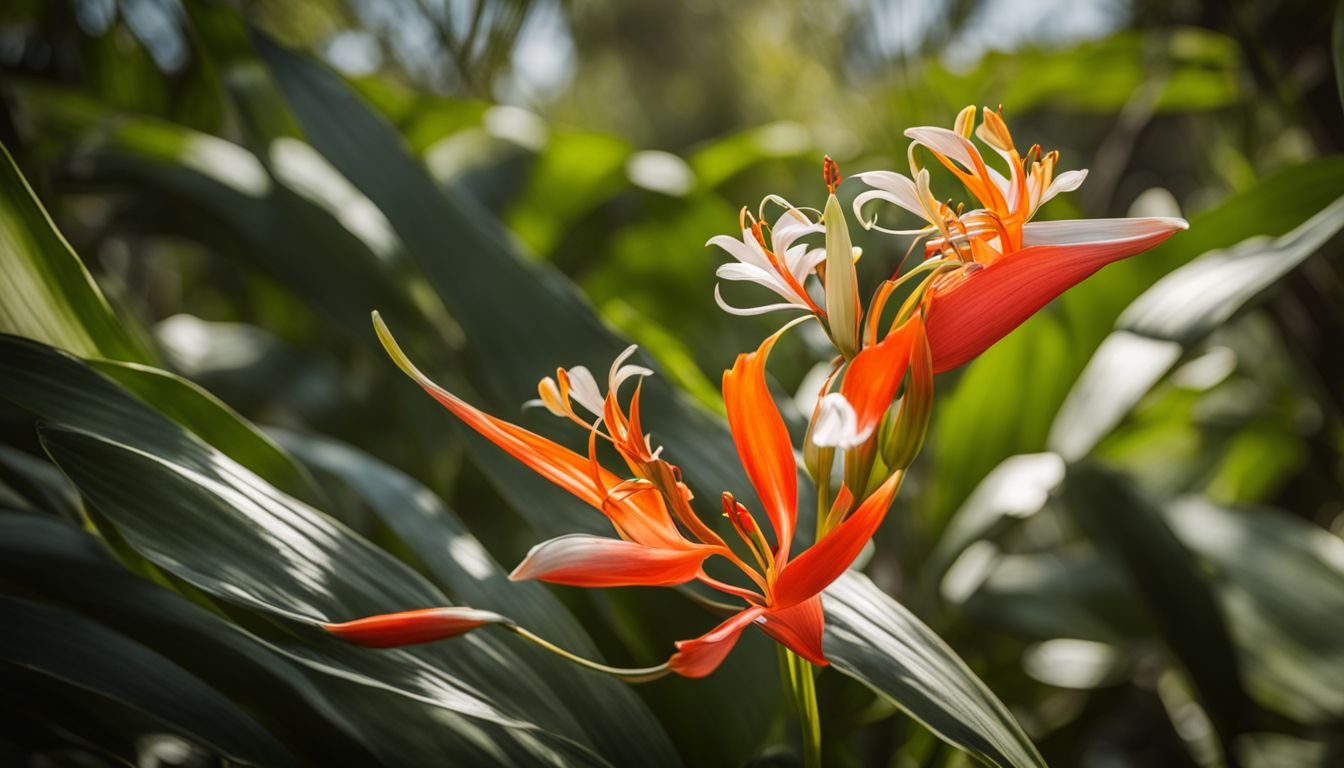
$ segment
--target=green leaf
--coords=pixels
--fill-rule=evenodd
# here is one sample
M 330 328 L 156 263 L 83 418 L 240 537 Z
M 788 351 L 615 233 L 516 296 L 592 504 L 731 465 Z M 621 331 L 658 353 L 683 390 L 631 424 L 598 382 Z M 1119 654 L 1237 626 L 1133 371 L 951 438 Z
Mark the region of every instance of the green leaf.
M 1125 572 L 1088 547 L 1063 547 L 1051 552 L 1036 554 L 1010 554 L 996 557 L 990 570 L 980 583 L 967 586 L 964 591 L 971 593 L 956 600 L 976 625 L 1035 640 L 1067 638 L 1122 645 L 1151 635 L 1151 624 L 1130 587 Z
M 1239 646 L 1249 688 L 1258 700 L 1299 721 L 1324 726 L 1344 720 L 1344 648 L 1338 640 L 1344 636 L 1344 543 L 1336 536 L 1293 515 L 1276 510 L 1226 508 L 1192 497 L 1169 506 L 1169 521 L 1184 543 L 1212 564 L 1221 588 L 1222 605 Z
M 1263 297 L 1267 290 L 1327 244 L 1344 226 L 1344 198 L 1337 199 L 1288 234 L 1272 240 L 1259 235 L 1224 250 L 1209 251 L 1163 277 L 1128 306 L 1117 322 L 1117 330 L 1107 337 L 1087 364 L 1057 414 L 1050 436 L 1050 446 L 1071 461 L 1087 455 L 1113 430 L 1192 347 Z
M 28 83 L 16 89 L 16 97 L 47 131 L 79 140 L 70 167 L 73 176 L 84 183 L 135 189 L 136 201 L 153 206 L 168 233 L 198 240 L 208 248 L 276 278 L 352 338 L 369 341 L 367 316 L 370 307 L 384 308 L 390 319 L 420 327 L 421 314 L 408 296 L 411 278 L 398 267 L 399 245 L 380 214 L 309 146 L 290 136 L 270 142 L 262 159 L 231 141 L 154 118 L 116 113 L 80 94 Z M 99 351 L 90 355 L 147 361 Z
M 352 648 L 307 627 L 319 620 L 336 620 L 449 603 L 439 591 L 401 563 L 348 530 L 280 492 L 76 360 L 33 342 L 0 336 L 0 396 L 51 425 L 41 429 L 44 447 L 93 507 L 103 515 L 141 556 L 196 588 L 225 601 L 281 619 L 306 642 L 291 649 L 327 664 L 350 669 L 363 680 L 466 718 L 449 734 L 465 748 L 483 731 L 512 753 L 537 761 L 558 750 L 584 762 L 601 762 L 570 740 L 583 738 L 579 725 L 504 639 L 478 632 L 455 642 L 384 652 Z
M 1127 575 L 1146 606 L 1160 635 L 1187 671 L 1226 751 L 1229 755 L 1233 738 L 1245 730 L 1250 709 L 1227 625 L 1213 589 L 1194 558 L 1163 520 L 1161 508 L 1140 494 L 1123 476 L 1088 464 L 1070 466 L 1064 485 L 1063 502 L 1082 530 L 1104 555 L 1113 560 Z
M 563 605 L 539 582 L 514 582 L 441 499 L 414 479 L 351 447 L 329 439 L 280 430 L 271 431 L 278 441 L 311 467 L 346 482 L 359 493 L 378 516 L 417 557 L 434 579 L 463 604 L 499 612 L 573 653 L 601 662 L 602 658 L 589 636 Z M 678 763 L 675 749 L 650 711 L 627 684 L 560 662 L 541 649 L 527 647 L 519 652 L 529 659 L 571 710 L 586 712 L 580 722 L 601 752 L 620 764 L 667 765 Z
M 824 592 L 827 625 L 824 645 L 827 658 L 838 671 L 855 678 L 923 724 L 947 742 L 999 767 L 1045 766 L 1044 760 L 1006 707 L 933 631 L 862 575 L 851 570 Z
M 118 321 L 93 279 L 58 230 L 13 161 L 6 149 L 0 144 L 0 276 L 0 331 L 28 336 L 83 355 L 96 355 L 144 363 L 153 358 L 139 339 L 133 338 Z
M 71 684 L 91 693 L 127 705 L 164 723 L 168 728 L 235 760 L 264 766 L 297 764 L 287 750 L 267 731 L 215 689 L 161 655 L 101 625 L 62 609 L 0 594 L 0 622 L 7 628 L 0 636 L 0 660 Z
M 171 373 L 144 365 L 104 360 L 91 360 L 88 364 L 155 407 L 171 419 L 190 430 L 207 443 L 252 471 L 272 485 L 290 495 L 312 504 L 320 504 L 325 499 L 307 472 L 259 429 L 202 387 Z
M 1335 156 L 1284 169 L 1210 209 L 1190 217 L 1190 227 L 1153 250 L 1111 265 L 1066 293 L 1054 306 L 1037 315 L 969 365 L 949 397 L 940 391 L 941 404 L 935 422 L 932 444 L 938 458 L 929 499 L 934 524 L 939 524 L 951 514 L 990 470 L 1008 456 L 1045 450 L 1052 423 L 1073 384 L 1127 306 L 1164 275 L 1203 254 L 1260 235 L 1276 236 L 1289 232 L 1334 201 L 1344 186 L 1344 157 Z M 999 407 L 1005 401 L 1027 406 L 1025 411 Z
M 48 462 L 7 445 L 0 445 L 0 479 L 33 509 L 57 516 L 70 522 L 80 522 L 82 518 L 78 493 L 65 477 Z
M 625 172 L 625 164 L 633 149 L 623 140 L 603 134 L 553 130 L 547 144 L 536 159 L 523 194 L 513 201 L 505 220 L 509 227 L 533 254 L 548 255 L 561 242 L 575 221 L 601 203 L 629 185 Z
M 1242 242 L 1226 250 L 1208 252 L 1162 278 L 1127 308 L 1118 321 L 1118 328 L 1153 338 L 1179 342 L 1188 346 L 1204 338 L 1215 328 L 1225 323 L 1308 258 L 1322 249 L 1344 226 L 1344 197 L 1340 197 L 1314 215 L 1300 226 L 1279 238 L 1257 237 Z
M 534 397 L 536 381 L 557 366 L 582 364 L 603 371 L 627 344 L 603 325 L 582 295 L 556 270 L 525 258 L 499 223 L 468 200 L 439 189 L 388 124 L 325 67 L 260 37 L 259 50 L 307 137 L 334 166 L 380 208 L 465 333 L 470 352 L 468 369 L 497 412 L 511 418 L 523 402 Z M 715 496 L 724 489 L 741 498 L 754 498 L 723 423 L 655 376 L 643 385 L 643 420 L 698 493 Z M 550 499 L 543 509 L 530 502 L 515 506 L 548 535 L 590 528 L 595 516 L 580 503 L 555 493 L 544 479 L 513 476 L 500 486 L 505 493 L 526 488 L 529 499 Z M 816 506 L 802 497 L 801 509 Z M 651 364 L 645 356 L 631 360 Z

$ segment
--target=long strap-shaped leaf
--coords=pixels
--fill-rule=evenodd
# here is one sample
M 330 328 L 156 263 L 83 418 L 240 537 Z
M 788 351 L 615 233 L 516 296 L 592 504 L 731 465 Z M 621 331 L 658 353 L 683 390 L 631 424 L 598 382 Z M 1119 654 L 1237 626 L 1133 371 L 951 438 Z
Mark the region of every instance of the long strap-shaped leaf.
M 63 609 L 0 594 L 0 624 L 6 628 L 0 635 L 0 661 L 30 670 L 139 711 L 158 720 L 172 730 L 196 740 L 233 759 L 258 765 L 277 766 L 297 764 L 286 748 L 229 699 L 191 673 L 152 650 L 87 618 Z
M 861 574 L 849 572 L 823 593 L 828 622 L 824 649 L 834 668 L 860 681 L 929 728 L 941 738 L 991 764 L 1008 768 L 1044 767 L 1044 760 L 1008 710 L 965 664 L 932 630 Z
M 83 355 L 98 355 L 138 362 L 147 362 L 152 358 L 138 339 L 134 338 L 116 318 L 91 276 L 54 225 L 6 150 L 0 144 L 0 331 L 16 333 L 42 340 Z
M 342 526 L 280 492 L 75 359 L 35 342 L 0 336 L 0 397 L 50 423 L 42 432 L 45 447 L 86 498 L 138 552 L 163 569 L 218 598 L 300 623 L 291 630 L 305 634 L 305 642 L 290 649 L 330 668 L 457 714 L 459 735 L 485 731 L 535 762 L 546 762 L 559 752 L 583 755 L 581 762 L 603 762 L 569 742 L 584 739 L 582 730 L 541 679 L 500 639 L 476 635 L 452 646 L 373 653 L 346 646 L 302 626 L 309 623 L 448 603 L 443 595 L 410 569 Z

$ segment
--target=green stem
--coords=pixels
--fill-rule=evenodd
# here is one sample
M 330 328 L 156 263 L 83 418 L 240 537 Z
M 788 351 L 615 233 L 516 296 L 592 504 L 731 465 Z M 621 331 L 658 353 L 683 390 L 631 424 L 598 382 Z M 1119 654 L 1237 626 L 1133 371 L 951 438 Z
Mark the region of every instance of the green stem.
M 543 648 L 581 666 L 617 677 L 628 683 L 639 683 L 653 681 L 666 676 L 672 672 L 668 663 L 646 668 L 618 668 L 596 662 L 576 655 L 525 629 L 513 624 L 501 624 L 500 628 L 510 631 Z
M 781 645 L 779 649 L 780 657 L 781 680 L 792 700 L 793 708 L 798 716 L 801 730 L 803 768 L 821 768 L 821 726 L 812 664 Z

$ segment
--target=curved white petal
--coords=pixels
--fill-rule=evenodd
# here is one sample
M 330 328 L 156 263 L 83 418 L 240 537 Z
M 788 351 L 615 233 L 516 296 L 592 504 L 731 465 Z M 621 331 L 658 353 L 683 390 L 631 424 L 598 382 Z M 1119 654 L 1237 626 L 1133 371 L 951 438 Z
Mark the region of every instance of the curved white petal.
M 1171 217 L 1143 217 L 1137 218 L 1089 219 L 1029 222 L 1023 226 L 1023 246 L 1054 245 L 1072 245 L 1132 239 L 1187 229 L 1189 224 L 1183 219 Z
M 771 240 L 774 251 L 778 254 L 788 250 L 795 240 L 806 235 L 824 232 L 824 225 L 812 221 L 796 209 L 788 209 L 777 219 L 771 230 Z
M 975 145 L 968 139 L 955 132 L 944 128 L 932 126 L 925 126 L 907 129 L 904 135 L 916 142 L 955 161 L 970 173 L 976 173 L 976 157 L 983 163 L 983 156 Z M 1008 180 L 998 171 L 985 163 L 986 168 L 993 182 L 1006 196 L 1010 188 Z
M 801 244 L 783 253 L 784 264 L 799 284 L 804 284 L 806 278 L 825 258 L 825 248 L 810 248 L 806 245 Z
M 807 307 L 793 303 L 778 303 L 753 307 L 738 308 L 730 305 L 721 297 L 720 287 L 716 284 L 714 292 L 714 298 L 719 307 L 726 312 L 738 316 L 754 316 L 781 310 L 806 310 Z
M 1047 186 L 1033 206 L 1033 210 L 1061 193 L 1072 191 L 1078 189 L 1084 181 L 1089 171 L 1085 169 L 1067 171 L 1060 174 Z
M 767 288 L 788 301 L 802 303 L 801 297 L 773 270 L 768 272 L 749 265 L 740 264 L 722 264 L 716 271 L 715 275 L 723 280 L 752 282 Z
M 902 174 L 887 171 L 864 172 L 856 175 L 862 182 L 874 188 L 857 196 L 853 203 L 853 209 L 856 216 L 863 222 L 862 207 L 869 201 L 878 199 L 890 202 L 929 221 L 928 210 L 921 204 L 916 183 Z
M 572 400 L 578 403 L 595 416 L 601 416 L 603 409 L 603 396 L 593 374 L 584 366 L 576 366 L 566 370 L 570 385 L 569 393 Z
M 742 240 L 726 235 L 719 235 L 710 239 L 706 244 L 717 246 L 725 250 L 739 262 L 756 266 L 762 269 L 771 269 L 769 261 L 749 230 L 744 230 Z

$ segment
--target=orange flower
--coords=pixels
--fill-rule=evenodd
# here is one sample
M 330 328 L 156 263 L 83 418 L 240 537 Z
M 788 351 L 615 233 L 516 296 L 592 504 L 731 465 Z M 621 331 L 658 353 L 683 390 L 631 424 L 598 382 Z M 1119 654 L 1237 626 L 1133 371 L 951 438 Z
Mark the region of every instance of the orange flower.
M 663 460 L 640 425 L 638 386 L 625 410 L 618 401 L 619 385 L 632 376 L 646 376 L 649 370 L 621 366 L 630 350 L 611 369 L 608 392 L 602 397 L 586 369 L 563 369 L 540 385 L 542 403 L 552 412 L 578 422 L 590 431 L 587 457 L 529 431 L 486 414 L 434 384 L 412 365 L 375 314 L 378 334 L 396 363 L 431 395 L 469 426 L 542 476 L 604 513 L 618 538 L 573 534 L 536 544 L 510 577 L 586 587 L 677 585 L 697 580 L 742 601 L 741 610 L 702 637 L 679 642 L 664 668 L 687 677 L 703 677 L 718 667 L 746 628 L 754 625 L 808 661 L 823 666 L 821 591 L 845 571 L 881 522 L 904 476 L 897 471 L 858 504 L 848 492 L 841 493 L 839 523 L 815 544 L 795 558 L 791 554 L 797 515 L 797 468 L 785 423 L 768 391 L 764 373 L 768 354 L 785 328 L 768 338 L 756 352 L 740 355 L 724 376 L 724 396 L 732 435 L 745 470 L 759 498 L 774 539 L 773 546 L 751 512 L 728 493 L 722 495 L 723 509 L 748 556 L 742 557 L 696 515 L 689 505 L 692 497 L 677 468 Z M 380 647 L 449 637 L 485 623 L 508 623 L 469 608 L 418 610 L 325 627 L 351 642 Z M 703 566 L 709 557 L 721 557 L 744 574 L 752 589 L 731 585 L 708 575 Z M 597 463 L 597 441 L 610 441 L 635 477 L 625 480 Z M 573 401 L 595 416 L 591 424 L 577 415 Z M 865 401 L 859 402 L 861 412 L 872 410 Z
M 890 171 L 859 173 L 858 178 L 872 188 L 854 199 L 854 212 L 862 219 L 862 206 L 873 200 L 885 200 L 920 216 L 928 225 L 918 230 L 885 230 L 870 221 L 864 225 L 888 232 L 926 236 L 925 253 L 952 262 L 930 286 L 924 313 L 935 372 L 944 372 L 971 360 L 1069 288 L 1110 263 L 1150 249 L 1189 225 L 1180 218 L 1134 218 L 1030 222 L 1040 205 L 1060 193 L 1078 188 L 1086 177 L 1086 171 L 1070 171 L 1055 175 L 1058 152 L 1042 154 L 1038 146 L 1020 155 L 1000 114 L 985 108 L 980 128 L 975 129 L 975 109 L 969 106 L 957 117 L 956 130 L 922 126 L 905 131 L 912 140 L 911 163 L 914 179 Z M 916 146 L 923 146 L 964 184 L 982 207 L 962 213 L 938 202 L 928 188 L 928 172 L 918 167 L 913 151 Z M 973 132 L 1007 162 L 1008 177 L 988 165 L 970 137 Z

